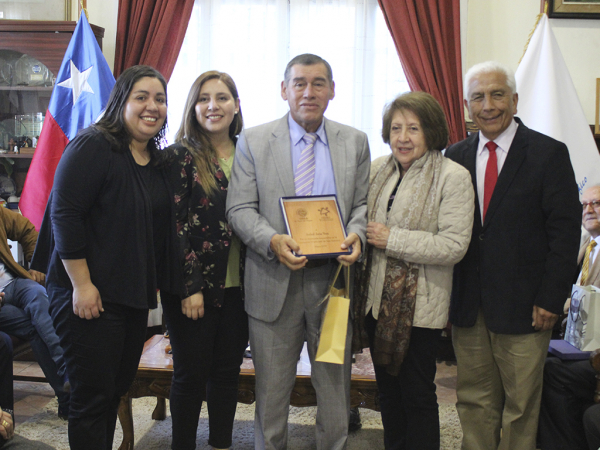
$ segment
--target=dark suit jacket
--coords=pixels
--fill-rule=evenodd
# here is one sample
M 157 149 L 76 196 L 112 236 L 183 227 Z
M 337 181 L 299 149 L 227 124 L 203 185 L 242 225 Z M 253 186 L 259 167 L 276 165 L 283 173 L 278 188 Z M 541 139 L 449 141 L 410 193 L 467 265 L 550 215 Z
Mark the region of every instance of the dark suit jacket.
M 456 326 L 472 327 L 481 307 L 486 325 L 491 332 L 506 334 L 522 334 L 534 332 L 532 325 L 532 313 L 534 304 L 556 314 L 561 314 L 565 298 L 569 297 L 573 278 L 576 272 L 581 229 L 581 208 L 576 182 L 567 147 L 562 143 L 528 128 L 518 119 L 519 126 L 499 176 L 483 225 L 476 188 L 474 225 L 470 244 L 464 259 L 455 266 L 451 301 L 450 320 Z M 446 156 L 461 164 L 469 170 L 476 187 L 476 154 L 479 138 L 478 133 L 448 148 Z

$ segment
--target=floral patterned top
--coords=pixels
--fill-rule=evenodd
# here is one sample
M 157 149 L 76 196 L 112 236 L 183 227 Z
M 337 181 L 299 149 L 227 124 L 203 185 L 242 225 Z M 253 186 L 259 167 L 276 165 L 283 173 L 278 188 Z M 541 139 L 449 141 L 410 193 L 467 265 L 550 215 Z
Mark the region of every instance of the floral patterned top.
M 187 296 L 202 291 L 206 303 L 218 307 L 222 305 L 226 279 L 229 251 L 233 235 L 231 227 L 226 221 L 225 212 L 228 180 L 215 158 L 215 178 L 218 190 L 217 194 L 207 195 L 200 183 L 191 153 L 182 144 L 174 144 L 167 149 L 171 168 L 170 178 L 173 185 L 177 230 L 184 267 L 185 291 Z

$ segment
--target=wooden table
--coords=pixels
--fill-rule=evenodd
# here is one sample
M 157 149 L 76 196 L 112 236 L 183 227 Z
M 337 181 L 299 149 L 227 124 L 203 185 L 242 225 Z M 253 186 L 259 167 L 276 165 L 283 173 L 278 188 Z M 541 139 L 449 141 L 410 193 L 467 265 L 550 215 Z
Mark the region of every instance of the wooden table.
M 118 450 L 132 450 L 134 441 L 134 429 L 132 413 L 132 399 L 150 396 L 157 397 L 157 405 L 152 415 L 153 420 L 164 420 L 166 416 L 166 400 L 169 396 L 173 372 L 172 356 L 164 351 L 169 339 L 156 334 L 145 343 L 136 377 L 127 394 L 121 398 L 118 414 L 123 430 L 123 441 Z M 378 392 L 369 353 L 366 349 L 364 354 L 356 355 L 356 362 L 353 366 L 351 381 L 351 406 L 379 410 Z M 296 382 L 291 395 L 291 405 L 299 407 L 316 406 L 316 395 L 310 380 L 310 366 L 305 347 L 298 364 Z M 255 400 L 255 384 L 254 371 L 251 359 L 244 359 L 240 374 L 238 397 L 238 402 L 252 404 Z

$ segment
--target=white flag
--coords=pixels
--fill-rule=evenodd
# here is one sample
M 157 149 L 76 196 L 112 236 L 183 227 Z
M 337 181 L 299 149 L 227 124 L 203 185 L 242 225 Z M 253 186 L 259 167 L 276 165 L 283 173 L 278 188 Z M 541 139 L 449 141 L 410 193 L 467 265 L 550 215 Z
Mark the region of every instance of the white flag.
M 565 143 L 568 147 L 578 186 L 580 195 L 585 188 L 600 183 L 600 155 L 576 92 L 572 80 L 549 23 L 548 17 L 544 14 L 539 22 L 531 39 L 525 54 L 516 72 L 517 90 L 519 95 L 517 116 L 522 119 L 524 124 L 528 127 Z

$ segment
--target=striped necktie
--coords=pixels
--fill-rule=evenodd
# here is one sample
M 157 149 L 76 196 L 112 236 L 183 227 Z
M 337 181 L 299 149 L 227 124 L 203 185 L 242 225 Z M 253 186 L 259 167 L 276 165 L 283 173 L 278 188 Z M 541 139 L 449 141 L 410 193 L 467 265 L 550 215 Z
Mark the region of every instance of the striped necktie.
M 589 275 L 589 270 L 590 256 L 591 252 L 596 245 L 596 240 L 591 240 L 586 249 L 584 258 L 582 266 L 582 273 L 580 283 L 581 286 L 585 286 L 587 282 L 587 279 Z
M 303 139 L 307 146 L 302 150 L 296 171 L 294 180 L 297 196 L 308 196 L 312 194 L 313 185 L 315 174 L 315 162 L 314 147 L 317 137 L 316 133 L 308 133 L 304 135 Z

